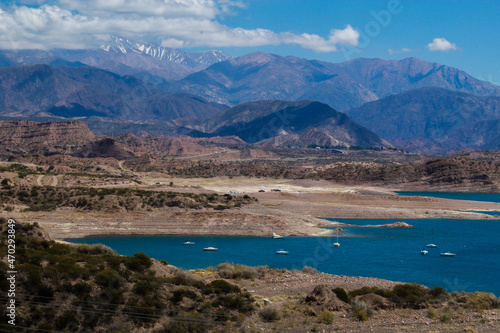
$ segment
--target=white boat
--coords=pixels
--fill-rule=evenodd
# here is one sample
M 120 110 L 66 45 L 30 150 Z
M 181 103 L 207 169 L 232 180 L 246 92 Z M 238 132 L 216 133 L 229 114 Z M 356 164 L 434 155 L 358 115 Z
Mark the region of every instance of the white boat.
M 283 239 L 284 237 L 284 236 L 274 233 L 272 234 L 272 238 L 277 239 Z
M 196 243 L 191 241 L 190 241 L 186 241 L 182 244 L 185 245 L 193 245 Z
M 440 256 L 451 257 L 455 257 L 456 255 L 455 253 L 447 252 L 443 252 L 445 253 L 440 253 Z
M 218 251 L 218 248 L 212 247 L 207 247 L 203 248 L 203 251 Z
M 282 250 L 278 250 L 277 252 L 276 250 L 276 254 L 284 255 L 288 255 L 289 253 L 289 251 Z
M 338 233 L 339 231 L 337 227 L 337 241 L 332 245 L 335 247 L 340 247 L 340 243 L 338 241 Z
M 425 248 L 421 250 L 421 254 L 424 255 L 428 254 L 428 252 L 429 251 L 425 250 Z
M 428 248 L 435 248 L 439 247 L 437 245 L 433 243 L 430 243 L 425 246 Z M 432 241 L 434 241 L 434 231 L 433 229 L 432 236 Z

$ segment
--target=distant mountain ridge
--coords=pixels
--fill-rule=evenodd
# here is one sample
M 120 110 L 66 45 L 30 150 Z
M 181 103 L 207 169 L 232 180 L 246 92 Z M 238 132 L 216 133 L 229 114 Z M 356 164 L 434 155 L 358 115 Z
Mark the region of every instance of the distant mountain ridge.
M 286 57 L 261 52 L 257 52 L 215 64 L 201 71 L 189 75 L 166 86 L 167 89 L 186 92 L 202 96 L 209 100 L 231 105 L 235 105 L 251 101 L 266 99 L 292 100 L 311 99 L 325 103 L 340 111 L 346 111 L 386 96 L 424 87 L 436 87 L 483 96 L 491 95 L 500 96 L 500 87 L 488 82 L 477 80 L 461 70 L 415 58 L 408 58 L 401 60 L 366 59 L 361 58 L 337 64 L 320 61 L 302 59 L 290 56 Z
M 221 111 L 225 106 L 210 103 L 199 97 L 186 94 L 172 94 L 157 88 L 132 76 L 123 76 L 100 69 L 86 66 L 80 67 L 68 67 L 64 66 L 54 69 L 47 65 L 23 65 L 0 68 L 0 116 L 18 116 L 27 117 L 52 115 L 58 117 L 70 118 L 79 117 L 103 117 L 128 121 L 169 121 L 179 118 L 187 117 L 194 118 L 207 118 Z
M 467 149 L 500 149 L 500 97 L 492 96 L 479 96 L 437 88 L 421 88 L 396 95 L 392 95 L 377 101 L 371 102 L 348 112 L 349 116 L 355 121 L 388 140 L 397 146 L 414 151 L 421 151 L 439 153 L 447 153 Z
M 221 51 L 214 50 L 192 53 L 184 51 L 180 49 L 176 49 L 165 47 L 152 43 L 141 43 L 122 38 L 117 36 L 113 36 L 110 42 L 102 45 L 100 48 L 107 52 L 113 52 L 125 54 L 132 52 L 147 55 L 157 60 L 161 60 L 173 62 L 186 65 L 194 66 L 198 65 L 207 66 L 230 59 L 233 57 Z
M 416 58 L 397 60 L 367 59 L 361 58 L 339 63 L 302 59 L 291 56 L 284 57 L 268 53 L 258 52 L 234 58 L 220 51 L 211 51 L 194 53 L 115 37 L 97 50 L 41 50 L 0 51 L 0 116 L 9 117 L 72 119 L 84 119 L 101 133 L 112 129 L 121 134 L 132 128 L 135 134 L 150 131 L 156 135 L 168 134 L 183 126 L 178 132 L 199 131 L 198 135 L 240 135 L 254 142 L 266 141 L 278 145 L 299 145 L 303 142 L 332 144 L 345 135 L 337 131 L 339 118 L 331 123 L 330 110 L 323 108 L 324 115 L 313 114 L 317 122 L 304 120 L 304 124 L 315 124 L 297 131 L 301 124 L 294 124 L 291 129 L 281 123 L 278 133 L 273 131 L 264 139 L 256 141 L 248 134 L 250 130 L 260 131 L 272 117 L 281 115 L 280 102 L 310 100 L 326 104 L 335 110 L 348 113 L 349 117 L 397 146 L 410 150 L 440 153 L 469 149 L 497 149 L 500 136 L 497 99 L 500 95 L 500 87 L 488 82 L 479 80 L 458 69 Z M 240 114 L 242 104 L 265 102 L 268 114 L 258 107 L 254 107 Z M 234 106 L 231 112 L 220 112 Z M 349 142 L 346 136 L 338 142 Z M 272 106 L 266 101 L 277 101 Z
M 121 75 L 133 75 L 144 80 L 154 82 L 160 82 L 164 80 L 174 80 L 179 79 L 187 75 L 201 70 L 215 63 L 233 58 L 229 54 L 216 50 L 192 53 L 178 49 L 167 48 L 153 43 L 131 41 L 114 35 L 111 40 L 98 49 L 80 50 L 71 50 L 57 49 L 48 51 L 36 50 L 1 51 L 0 56 L 0 66 L 10 66 L 24 64 L 47 64 L 52 66 L 63 61 L 83 64 L 109 70 Z
M 348 116 L 336 111 L 326 104 L 308 100 L 294 102 L 286 101 L 261 101 L 245 103 L 224 111 L 209 119 L 201 125 L 195 127 L 193 131 L 183 133 L 192 136 L 237 136 L 249 143 L 265 143 L 278 146 L 293 145 L 307 146 L 313 144 L 331 146 L 343 145 L 347 146 L 386 147 L 392 147 L 392 145 L 372 132 L 350 120 Z

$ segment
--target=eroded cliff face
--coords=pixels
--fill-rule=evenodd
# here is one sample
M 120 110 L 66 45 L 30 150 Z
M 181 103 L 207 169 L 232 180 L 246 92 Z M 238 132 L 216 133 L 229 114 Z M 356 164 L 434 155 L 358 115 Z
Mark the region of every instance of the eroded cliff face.
M 79 121 L 52 122 L 42 123 L 32 121 L 18 120 L 12 121 L 0 121 L 0 145 L 14 146 L 22 150 L 30 151 L 41 146 L 50 147 L 60 147 L 64 145 L 75 145 L 84 143 L 95 140 L 96 136 L 90 130 L 85 122 Z

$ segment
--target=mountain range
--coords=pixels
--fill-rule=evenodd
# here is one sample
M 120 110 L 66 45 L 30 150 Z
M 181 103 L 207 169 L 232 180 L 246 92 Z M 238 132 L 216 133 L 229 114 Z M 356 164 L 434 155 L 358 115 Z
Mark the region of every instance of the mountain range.
M 415 58 L 409 58 L 398 61 L 377 59 L 357 59 L 338 64 L 307 60 L 294 57 L 285 57 L 259 52 L 215 64 L 202 71 L 191 74 L 180 80 L 170 83 L 165 87 L 170 90 L 188 92 L 219 103 L 233 105 L 245 102 L 266 99 L 298 100 L 310 99 L 325 103 L 342 112 L 392 94 L 396 94 L 424 87 L 436 87 L 483 96 L 489 95 L 500 96 L 500 87 L 484 81 L 477 80 L 466 73 L 457 69 L 435 63 L 431 63 Z
M 500 149 L 500 126 L 500 97 L 492 96 L 476 96 L 460 92 L 456 92 L 440 88 L 421 88 L 396 95 L 392 95 L 382 99 L 368 103 L 358 108 L 352 109 L 348 113 L 353 120 L 378 134 L 398 146 L 409 150 L 442 153 L 467 149 Z
M 111 40 L 98 49 L 82 50 L 70 50 L 58 49 L 49 51 L 35 50 L 3 51 L 0 55 L 0 66 L 9 66 L 23 64 L 47 64 L 53 67 L 64 63 L 70 66 L 86 65 L 108 70 L 121 75 L 133 75 L 145 81 L 158 82 L 165 80 L 173 80 L 182 78 L 187 75 L 201 70 L 215 63 L 231 59 L 230 55 L 216 50 L 192 53 L 177 49 L 168 48 L 152 43 L 139 43 L 115 36 Z
M 130 121 L 167 121 L 183 117 L 206 118 L 219 112 L 227 107 L 208 102 L 199 97 L 187 94 L 175 93 L 169 93 L 132 76 L 123 76 L 107 71 L 89 66 L 77 67 L 71 67 L 63 66 L 55 69 L 47 65 L 21 65 L 9 67 L 0 67 L 0 115 L 28 117 L 39 116 L 51 116 L 67 118 L 91 117 L 95 116 Z
M 298 101 L 299 102 L 281 101 L 261 101 L 245 103 L 226 110 L 204 121 L 199 126 L 191 126 L 198 130 L 190 131 L 183 130 L 183 134 L 195 137 L 218 136 L 237 136 L 249 143 L 266 143 L 277 146 L 317 145 L 332 146 L 345 145 L 349 146 L 356 145 L 368 147 L 391 147 L 392 145 L 372 132 L 350 120 L 347 115 L 336 111 L 326 104 L 308 100 Z
M 151 43 L 139 43 L 114 36 L 110 42 L 95 50 L 0 51 L 0 116 L 27 119 L 47 117 L 51 119 L 83 119 L 103 133 L 110 129 L 122 133 L 129 130 L 137 134 L 170 134 L 200 136 L 238 136 L 249 143 L 265 142 L 272 145 L 335 144 L 364 145 L 371 143 L 384 146 L 392 145 L 415 151 L 442 153 L 471 149 L 497 149 L 500 118 L 498 111 L 500 87 L 488 82 L 478 80 L 458 69 L 414 58 L 398 60 L 367 59 L 361 58 L 341 63 L 333 63 L 258 52 L 234 58 L 220 51 L 210 51 L 194 53 L 164 47 Z M 282 117 L 291 115 L 295 120 L 284 123 Z

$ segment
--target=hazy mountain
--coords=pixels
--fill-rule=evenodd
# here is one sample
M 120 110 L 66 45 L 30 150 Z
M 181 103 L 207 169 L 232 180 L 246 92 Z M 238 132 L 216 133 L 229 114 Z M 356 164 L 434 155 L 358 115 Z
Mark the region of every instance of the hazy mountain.
M 275 145 L 307 145 L 311 144 L 330 145 L 339 145 L 386 146 L 390 146 L 390 144 L 365 128 L 351 121 L 347 115 L 336 111 L 326 104 L 307 100 L 297 102 L 277 101 L 262 101 L 246 103 L 229 109 L 215 116 L 196 128 L 198 131 L 187 132 L 186 134 L 196 136 L 237 136 L 249 143 L 265 142 Z
M 488 82 L 476 79 L 461 70 L 436 63 L 429 62 L 416 58 L 408 58 L 400 60 L 391 60 L 358 58 L 338 64 L 334 64 L 322 62 L 319 63 L 337 73 L 345 75 L 367 88 L 381 98 L 393 94 L 397 94 L 414 89 L 426 87 L 436 87 L 443 88 L 454 91 L 464 92 L 479 96 L 494 95 L 500 96 L 500 87 Z
M 48 64 L 53 67 L 54 61 L 67 61 L 73 63 L 80 63 L 108 70 L 123 75 L 133 75 L 148 81 L 157 81 L 179 79 L 187 75 L 201 70 L 215 63 L 231 59 L 231 56 L 220 51 L 215 50 L 193 53 L 165 47 L 152 43 L 144 43 L 128 40 L 115 36 L 109 43 L 102 45 L 100 49 L 80 50 L 66 50 L 62 49 L 47 51 L 37 50 L 3 51 L 0 55 L 0 66 L 7 66 L 23 64 Z
M 225 104 L 236 105 L 244 102 L 260 100 L 290 100 L 315 99 L 328 104 L 340 110 L 346 110 L 376 99 L 377 96 L 347 77 L 334 73 L 326 67 L 317 65 L 310 61 L 293 57 L 283 57 L 266 53 L 258 52 L 215 64 L 204 70 L 190 75 L 166 88 L 186 92 L 205 97 L 206 99 Z
M 377 101 L 368 103 L 359 108 L 348 111 L 350 118 L 398 146 L 417 151 L 447 152 L 460 150 L 468 148 L 495 149 L 500 148 L 500 141 L 498 141 L 500 130 L 500 97 L 484 96 L 479 96 L 437 88 L 423 88 L 396 95 L 392 95 Z
M 364 59 L 357 59 L 338 64 L 318 61 L 311 61 L 294 57 L 283 57 L 267 53 L 257 52 L 215 64 L 202 71 L 194 73 L 166 87 L 170 89 L 187 92 L 204 97 L 209 100 L 232 105 L 236 105 L 244 102 L 268 99 L 295 100 L 310 99 L 325 103 L 340 111 L 346 111 L 350 109 L 392 94 L 396 94 L 422 87 L 438 87 L 480 95 L 500 95 L 500 88 L 488 82 L 477 80 L 466 73 L 454 68 L 413 58 L 400 60 Z
M 170 94 L 131 76 L 123 76 L 96 68 L 86 66 L 82 67 L 61 67 L 54 69 L 47 65 L 24 65 L 0 68 L 0 116 L 41 116 L 50 114 L 55 116 L 68 118 L 97 116 L 117 119 L 137 121 L 167 121 L 183 117 L 202 118 L 210 117 L 226 107 L 207 102 L 201 98 L 186 94 Z

